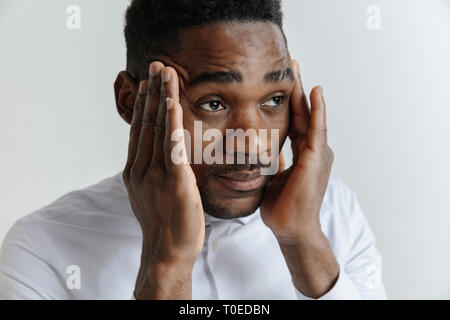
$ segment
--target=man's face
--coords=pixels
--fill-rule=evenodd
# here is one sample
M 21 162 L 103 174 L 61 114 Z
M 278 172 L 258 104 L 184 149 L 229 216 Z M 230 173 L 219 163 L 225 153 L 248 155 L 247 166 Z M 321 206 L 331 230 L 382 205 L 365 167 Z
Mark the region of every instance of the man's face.
M 252 23 L 235 23 L 228 24 L 224 23 L 186 29 L 181 32 L 181 50 L 175 56 L 160 58 L 164 63 L 176 69 L 179 75 L 180 89 L 180 101 L 183 108 L 184 128 L 190 132 L 192 139 L 190 146 L 191 165 L 196 177 L 204 208 L 207 213 L 218 218 L 233 218 L 247 216 L 258 208 L 262 200 L 265 187 L 271 176 L 260 175 L 261 164 L 250 164 L 248 160 L 256 146 L 257 154 L 252 154 L 259 159 L 262 153 L 272 154 L 270 139 L 272 130 L 278 130 L 278 154 L 287 136 L 289 124 L 289 101 L 293 86 L 291 60 L 279 27 L 271 23 L 256 22 Z M 245 147 L 236 143 L 233 148 L 229 148 L 223 139 L 223 164 L 195 164 L 193 160 L 195 149 L 202 148 L 201 152 L 214 141 L 205 141 L 200 145 L 194 145 L 194 121 L 201 121 L 203 133 L 208 129 L 218 129 L 225 140 L 227 129 L 256 130 L 257 138 L 263 138 L 259 136 L 260 129 L 267 129 L 269 142 L 265 142 L 260 139 L 245 139 Z M 235 157 L 238 153 L 245 154 L 245 164 L 238 164 Z M 234 164 L 228 164 L 225 159 L 226 154 L 233 154 Z

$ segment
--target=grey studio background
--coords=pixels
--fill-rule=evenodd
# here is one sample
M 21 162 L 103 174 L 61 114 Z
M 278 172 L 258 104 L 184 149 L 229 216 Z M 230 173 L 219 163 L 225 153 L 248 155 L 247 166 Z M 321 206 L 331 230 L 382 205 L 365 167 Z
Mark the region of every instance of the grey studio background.
M 323 85 L 328 108 L 329 143 L 337 155 L 332 173 L 356 191 L 377 239 L 378 247 L 384 258 L 384 277 L 389 299 L 450 298 L 450 147 L 449 143 L 450 93 L 450 0 L 340 0 L 284 0 L 285 28 L 291 53 L 300 63 L 305 89 L 309 92 L 315 84 Z M 122 170 L 126 157 L 128 141 L 128 127 L 116 113 L 113 92 L 113 84 L 116 74 L 125 68 L 125 46 L 123 36 L 123 16 L 128 0 L 38 0 L 0 0 L 0 92 L 1 102 L 0 131 L 1 172 L 0 187 L 0 242 L 14 222 L 21 217 L 45 205 L 71 190 L 85 187 Z M 81 14 L 81 28 L 70 30 L 67 26 L 70 5 L 78 6 Z M 374 8 L 380 12 L 379 29 L 373 21 Z

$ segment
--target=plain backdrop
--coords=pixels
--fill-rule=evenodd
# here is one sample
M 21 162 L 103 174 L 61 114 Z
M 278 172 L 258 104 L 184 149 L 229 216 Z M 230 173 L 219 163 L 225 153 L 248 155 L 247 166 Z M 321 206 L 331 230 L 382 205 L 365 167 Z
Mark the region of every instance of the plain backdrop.
M 372 0 L 284 0 L 285 28 L 291 55 L 299 60 L 305 89 L 309 92 L 313 86 L 319 84 L 323 86 L 328 108 L 329 142 L 336 156 L 332 174 L 356 191 L 377 239 L 378 247 L 384 258 L 384 278 L 389 298 L 450 298 L 450 144 L 450 8 L 450 0 Z M 123 36 L 123 16 L 128 0 L 38 0 L 0 0 L 0 150 L 1 154 L 0 203 L 0 242 L 14 221 L 72 190 L 85 187 L 122 170 L 126 158 L 129 128 L 116 113 L 113 92 L 113 83 L 117 73 L 125 68 L 125 46 Z M 69 16 L 65 10 L 72 4 L 81 8 L 81 30 L 69 30 L 66 25 Z M 367 22 L 371 16 L 366 10 L 375 4 L 381 13 L 381 29 L 368 29 Z

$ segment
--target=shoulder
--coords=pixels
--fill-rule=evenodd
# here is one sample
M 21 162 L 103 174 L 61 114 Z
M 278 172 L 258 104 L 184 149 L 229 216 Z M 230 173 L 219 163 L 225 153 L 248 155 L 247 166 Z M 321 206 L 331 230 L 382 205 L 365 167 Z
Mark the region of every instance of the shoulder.
M 49 240 L 54 241 L 62 240 L 76 234 L 86 234 L 90 231 L 115 232 L 128 223 L 134 226 L 134 220 L 125 187 L 122 178 L 121 172 L 89 186 L 66 193 L 49 204 L 32 212 L 16 221 L 7 234 L 4 241 L 4 247 L 20 241 L 25 242 L 29 245 L 41 245 Z
M 29 297 L 44 298 L 59 297 L 65 298 L 70 297 L 71 292 L 67 291 L 63 280 L 67 275 L 67 267 L 73 265 L 81 265 L 92 274 L 100 274 L 108 263 L 117 259 L 117 252 L 121 250 L 123 243 L 134 246 L 139 238 L 139 225 L 132 212 L 121 172 L 85 188 L 72 191 L 60 197 L 51 203 L 19 219 L 10 229 L 3 242 L 0 254 L 0 290 L 9 289 L 8 297 Z M 96 290 L 94 284 L 85 290 Z M 129 255 L 133 258 L 134 251 Z
M 338 207 L 344 209 L 346 206 L 351 205 L 354 200 L 355 195 L 355 191 L 338 178 L 331 177 L 329 181 L 323 202 L 325 206 L 331 206 Z
M 353 219 L 355 214 L 361 214 L 361 212 L 355 211 L 355 207 L 359 206 L 357 198 L 356 192 L 342 181 L 340 179 L 332 177 L 329 181 L 322 205 L 321 212 L 321 217 L 324 221 L 333 220 L 342 220 L 342 222 L 347 222 L 352 219 Z
M 323 231 L 328 238 L 336 254 L 345 256 L 358 242 L 374 242 L 374 237 L 370 228 L 366 217 L 358 201 L 356 192 L 339 179 L 335 178 L 331 178 L 326 191 L 322 205 L 320 218 Z
M 130 208 L 126 191 L 122 178 L 121 172 L 101 180 L 94 184 L 68 192 L 42 208 L 38 209 L 23 217 L 16 223 L 19 225 L 32 225 L 36 223 L 55 222 L 82 225 L 87 221 L 91 226 L 96 223 L 96 217 L 100 217 L 104 215 L 116 216 L 123 216 L 129 213 Z
M 126 191 L 122 179 L 121 172 L 101 180 L 96 183 L 89 186 L 71 191 L 63 195 L 44 207 L 37 210 L 28 215 L 27 218 L 40 217 L 44 219 L 63 219 L 76 212 L 95 212 L 105 210 L 109 211 L 114 214 L 122 212 L 116 207 L 118 200 L 123 200 L 127 198 Z

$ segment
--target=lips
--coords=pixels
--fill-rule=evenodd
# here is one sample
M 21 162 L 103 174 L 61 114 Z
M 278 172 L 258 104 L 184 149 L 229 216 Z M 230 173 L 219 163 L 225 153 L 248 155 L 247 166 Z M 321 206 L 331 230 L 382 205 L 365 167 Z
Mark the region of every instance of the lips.
M 251 191 L 256 190 L 260 188 L 264 185 L 265 180 L 265 176 L 262 176 L 259 171 L 259 170 L 251 172 L 249 171 L 229 172 L 225 173 L 216 175 L 219 180 L 229 188 L 238 191 Z

